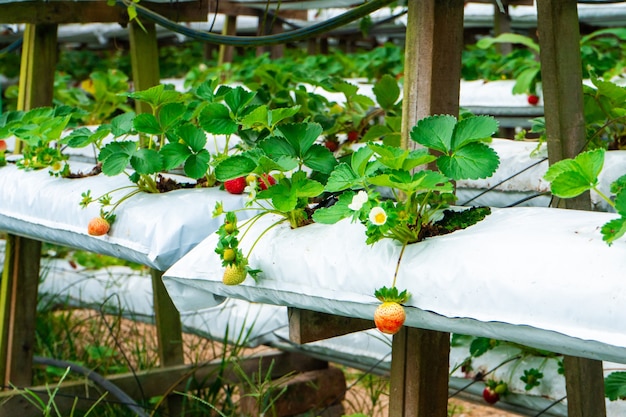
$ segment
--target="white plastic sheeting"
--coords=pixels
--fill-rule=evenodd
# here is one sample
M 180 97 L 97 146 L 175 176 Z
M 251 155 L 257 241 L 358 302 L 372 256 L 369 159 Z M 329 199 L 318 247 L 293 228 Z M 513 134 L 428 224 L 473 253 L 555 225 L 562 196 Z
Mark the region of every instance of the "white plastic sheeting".
M 221 225 L 223 218 L 211 216 L 217 202 L 223 202 L 225 210 L 242 208 L 248 199 L 248 195 L 233 195 L 216 188 L 198 188 L 177 190 L 162 194 L 139 193 L 122 203 L 115 212 L 117 217 L 108 236 L 96 237 L 87 235 L 87 225 L 90 219 L 99 215 L 100 207 L 98 203 L 93 203 L 87 208 L 80 208 L 81 194 L 89 190 L 94 198 L 119 188 L 134 186 L 125 175 L 110 177 L 100 175 L 76 179 L 65 179 L 51 176 L 47 170 L 33 171 L 22 171 L 12 164 L 0 168 L 0 230 L 41 240 L 109 255 L 143 264 L 162 271 L 166 269 Z M 90 172 L 92 165 L 78 162 L 71 162 L 72 172 Z M 112 193 L 115 202 L 125 193 Z M 240 218 L 250 215 L 250 211 L 243 211 Z
M 626 241 L 620 239 L 610 247 L 603 242 L 599 230 L 600 226 L 614 218 L 615 214 L 529 207 L 525 208 L 498 209 L 478 224 L 466 229 L 411 245 L 406 250 L 400 266 L 397 282 L 399 288 L 408 290 L 413 296 L 407 303 L 407 325 L 423 328 L 509 340 L 554 352 L 626 363 L 626 318 L 622 303 L 626 294 L 621 273 L 626 267 Z M 391 285 L 401 247 L 396 242 L 385 240 L 367 247 L 363 226 L 346 220 L 333 225 L 314 224 L 293 230 L 286 225 L 267 230 L 249 258 L 251 267 L 264 270 L 257 284 L 251 277 L 238 286 L 226 286 L 221 283 L 223 269 L 218 255 L 213 252 L 217 236 L 210 236 L 165 272 L 164 281 L 175 304 L 184 310 L 187 303 L 209 306 L 222 297 L 233 297 L 250 301 L 289 306 L 351 317 L 371 318 L 378 303 L 373 294 L 376 288 Z M 245 250 L 276 218 L 269 215 L 254 224 L 241 243 Z

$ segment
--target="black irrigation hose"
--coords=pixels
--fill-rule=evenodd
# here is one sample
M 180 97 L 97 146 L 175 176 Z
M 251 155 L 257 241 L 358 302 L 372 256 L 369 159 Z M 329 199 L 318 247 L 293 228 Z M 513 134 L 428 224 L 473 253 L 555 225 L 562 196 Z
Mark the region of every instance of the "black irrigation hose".
M 4 48 L 0 50 L 0 55 L 7 53 L 13 52 L 21 48 L 21 47 L 23 43 L 23 37 L 20 37 L 20 38 L 16 40 Z
M 263 46 L 281 44 L 289 42 L 307 39 L 345 25 L 369 14 L 393 2 L 395 0 L 372 0 L 335 17 L 311 26 L 271 35 L 249 36 L 231 36 L 202 31 L 198 31 L 172 21 L 150 10 L 139 4 L 132 4 L 136 9 L 139 16 L 144 17 L 167 29 L 194 39 L 221 45 L 242 46 Z M 118 5 L 125 7 L 129 5 L 128 0 L 116 0 Z
M 150 417 L 150 415 L 127 394 L 114 384 L 99 374 L 90 369 L 84 367 L 75 363 L 56 359 L 35 356 L 33 359 L 35 363 L 58 368 L 65 369 L 69 368 L 72 371 L 83 375 L 110 393 L 123 403 L 139 417 Z

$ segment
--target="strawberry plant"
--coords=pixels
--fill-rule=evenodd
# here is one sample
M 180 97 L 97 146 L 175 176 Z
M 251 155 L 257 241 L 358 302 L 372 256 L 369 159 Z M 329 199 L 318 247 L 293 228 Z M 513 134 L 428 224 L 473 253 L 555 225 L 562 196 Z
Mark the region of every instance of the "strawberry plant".
M 609 221 L 601 227 L 601 233 L 605 242 L 610 245 L 626 233 L 626 175 L 621 176 L 610 185 L 610 191 L 614 196 L 614 200 L 600 190 L 598 177 L 602 169 L 604 163 L 605 149 L 599 148 L 594 150 L 584 152 L 571 159 L 566 159 L 558 162 L 549 167 L 544 177 L 550 184 L 552 194 L 561 198 L 572 198 L 590 190 L 594 191 L 615 210 L 620 217 Z
M 472 179 L 485 178 L 493 174 L 499 163 L 498 155 L 485 143 L 497 129 L 497 122 L 492 117 L 471 117 L 459 121 L 454 116 L 442 115 L 425 118 L 419 121 L 410 133 L 411 139 L 421 145 L 423 149 L 407 150 L 382 144 L 371 143 L 352 154 L 350 161 L 339 163 L 329 176 L 325 191 L 339 194 L 337 202 L 330 207 L 317 209 L 312 217 L 316 222 L 331 224 L 348 217 L 366 226 L 366 242 L 371 245 L 382 239 L 389 238 L 397 241 L 402 245 L 391 288 L 377 290 L 375 296 L 384 303 L 397 301 L 396 278 L 404 250 L 408 244 L 418 242 L 430 236 L 455 230 L 453 224 L 447 219 L 444 210 L 455 201 L 453 181 L 467 178 Z M 437 165 L 438 171 L 416 168 L 433 163 Z M 387 190 L 391 198 L 381 196 L 381 190 Z M 486 214 L 484 212 L 472 221 L 477 221 Z M 438 156 L 431 154 L 429 150 L 437 152 Z M 445 219 L 447 223 L 437 223 Z M 469 210 L 472 216 L 477 213 Z M 400 299 L 406 301 L 406 295 Z
M 65 130 L 81 112 L 66 106 L 53 108 L 48 106 L 25 111 L 13 111 L 4 113 L 0 118 L 0 138 L 5 138 L 12 135 L 22 143 L 22 157 L 15 163 L 20 169 L 29 170 L 48 169 L 51 175 L 58 176 L 68 176 L 70 172 L 67 155 L 62 152 L 67 145 L 68 139 L 62 135 Z

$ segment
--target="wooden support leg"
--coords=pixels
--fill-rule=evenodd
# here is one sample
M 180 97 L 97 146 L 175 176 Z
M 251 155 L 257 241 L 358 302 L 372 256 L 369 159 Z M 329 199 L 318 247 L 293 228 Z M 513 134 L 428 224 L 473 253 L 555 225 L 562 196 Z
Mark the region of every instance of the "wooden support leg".
M 601 361 L 568 356 L 564 357 L 564 367 L 566 383 L 568 414 L 569 417 L 606 417 L 606 405 L 605 401 L 603 367 Z
M 165 367 L 184 364 L 184 357 L 182 339 L 182 326 L 179 312 L 174 305 L 162 281 L 162 272 L 153 269 L 151 272 L 152 278 L 153 300 L 159 350 L 160 366 Z M 183 402 L 181 398 L 171 397 L 167 402 L 167 407 L 170 415 L 181 415 Z
M 447 417 L 450 340 L 449 333 L 405 327 L 394 336 L 392 346 L 391 384 L 389 404 L 389 417 Z
M 147 22 L 142 23 L 144 28 L 140 27 L 137 23 L 134 22 L 129 24 L 130 54 L 132 68 L 134 91 L 142 91 L 157 85 L 160 83 L 159 61 L 158 48 L 155 24 Z M 148 103 L 137 103 L 136 108 L 137 113 L 141 113 L 152 112 Z
M 33 373 L 32 369 L 35 338 L 36 313 L 39 277 L 41 246 L 40 241 L 9 235 L 7 241 L 4 266 L 0 290 L 0 373 L 3 388 L 11 385 L 20 387 L 32 385 Z
M 5 261 L 0 289 L 0 376 L 3 388 L 10 384 L 17 386 L 27 386 L 32 384 L 32 366 L 35 337 L 36 314 L 41 250 L 41 242 L 17 236 L 9 235 L 7 239 Z M 27 24 L 25 30 L 20 72 L 18 104 L 18 109 L 25 110 L 52 104 L 54 77 L 57 60 L 57 24 Z M 20 152 L 20 144 L 16 143 L 16 152 Z

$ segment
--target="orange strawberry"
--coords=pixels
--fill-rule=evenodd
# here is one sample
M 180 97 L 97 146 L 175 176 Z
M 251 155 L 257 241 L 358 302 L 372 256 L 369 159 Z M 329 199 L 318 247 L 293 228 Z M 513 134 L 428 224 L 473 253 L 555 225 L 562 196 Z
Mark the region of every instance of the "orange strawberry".
M 7 145 L 5 140 L 0 140 L 0 152 L 5 152 L 7 149 Z
M 406 316 L 404 309 L 398 302 L 388 301 L 379 305 L 375 311 L 374 316 L 374 321 L 379 331 L 388 334 L 394 334 L 398 332 L 404 323 Z
M 108 233 L 110 229 L 110 223 L 105 219 L 101 217 L 92 218 L 88 224 L 88 234 L 94 236 L 102 236 Z

